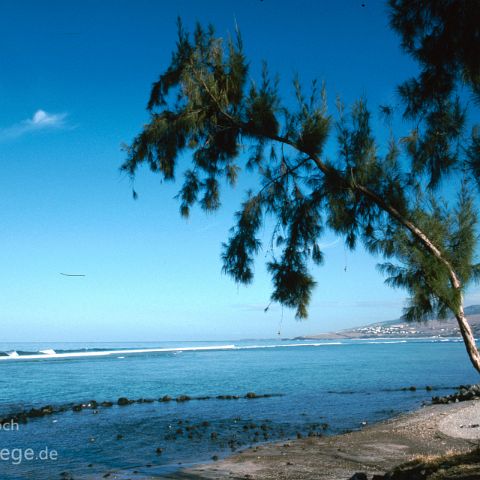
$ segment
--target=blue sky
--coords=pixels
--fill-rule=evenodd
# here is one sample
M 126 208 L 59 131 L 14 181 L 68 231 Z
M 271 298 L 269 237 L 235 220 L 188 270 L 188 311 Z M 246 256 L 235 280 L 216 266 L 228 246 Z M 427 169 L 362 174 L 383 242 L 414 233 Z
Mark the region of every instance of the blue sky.
M 282 336 L 302 335 L 395 318 L 400 314 L 405 293 L 387 288 L 375 268 L 376 260 L 360 250 L 346 253 L 342 245 L 329 235 L 323 239 L 327 264 L 314 270 L 318 285 L 314 293 L 309 320 L 296 323 L 291 312 L 275 307 L 264 313 L 272 286 L 263 266 L 264 254 L 259 254 L 254 285 L 239 288 L 221 273 L 220 244 L 226 239 L 235 210 L 243 196 L 242 187 L 225 192 L 223 209 L 208 217 L 196 209 L 188 221 L 181 219 L 174 196 L 179 185 L 162 185 L 156 176 L 142 170 L 135 181 L 140 200 L 132 201 L 130 181 L 117 170 L 124 159 L 120 144 L 129 142 L 148 119 L 145 109 L 151 84 L 168 64 L 175 43 L 177 15 L 191 29 L 196 21 L 213 23 L 220 35 L 233 31 L 235 18 L 241 30 L 253 78 L 258 74 L 262 60 L 267 60 L 271 71 L 282 74 L 281 89 L 288 95 L 290 82 L 297 72 L 306 84 L 314 78 L 326 81 L 331 100 L 339 93 L 346 104 L 365 94 L 371 106 L 396 103 L 395 86 L 416 69 L 410 60 L 400 52 L 398 38 L 388 29 L 385 2 L 375 1 L 176 1 L 3 1 L 0 23 L 0 153 L 2 172 L 0 176 L 2 232 L 0 236 L 0 322 L 3 341 L 92 341 L 228 339 L 276 336 L 281 321 Z M 60 272 L 87 274 L 84 278 L 61 277 Z M 472 291 L 467 299 L 471 303 L 478 300 L 478 291 Z

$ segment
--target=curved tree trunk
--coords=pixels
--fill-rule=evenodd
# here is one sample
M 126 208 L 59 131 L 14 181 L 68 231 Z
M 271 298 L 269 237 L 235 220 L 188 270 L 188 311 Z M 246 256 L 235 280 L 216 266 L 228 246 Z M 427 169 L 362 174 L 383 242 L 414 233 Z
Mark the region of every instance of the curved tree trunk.
M 463 305 L 461 305 L 458 311 L 455 316 L 458 323 L 463 340 L 468 354 L 471 362 L 475 369 L 480 373 L 480 354 L 476 345 L 475 339 L 471 328 L 464 313 Z

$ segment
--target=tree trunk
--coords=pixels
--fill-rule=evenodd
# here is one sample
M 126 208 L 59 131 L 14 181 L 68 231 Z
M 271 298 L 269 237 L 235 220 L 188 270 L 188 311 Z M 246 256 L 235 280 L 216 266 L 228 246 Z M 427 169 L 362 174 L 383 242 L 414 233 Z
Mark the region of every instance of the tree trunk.
M 471 362 L 475 369 L 480 373 L 480 354 L 476 345 L 474 336 L 471 328 L 464 313 L 463 305 L 461 305 L 458 311 L 455 316 L 458 323 L 463 340 L 468 354 Z

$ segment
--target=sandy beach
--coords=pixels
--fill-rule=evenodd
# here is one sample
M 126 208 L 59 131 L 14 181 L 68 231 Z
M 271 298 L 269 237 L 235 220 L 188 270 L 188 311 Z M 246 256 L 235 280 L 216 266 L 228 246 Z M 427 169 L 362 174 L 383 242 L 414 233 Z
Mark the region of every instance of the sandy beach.
M 383 473 L 400 464 L 422 456 L 441 455 L 449 453 L 461 453 L 471 450 L 480 443 L 480 400 L 452 404 L 426 406 L 412 413 L 405 414 L 384 422 L 363 428 L 362 430 L 330 437 L 314 437 L 253 447 L 220 461 L 197 466 L 163 478 L 190 480 L 197 479 L 306 479 L 332 480 L 349 479 L 355 472 L 365 472 L 370 476 Z

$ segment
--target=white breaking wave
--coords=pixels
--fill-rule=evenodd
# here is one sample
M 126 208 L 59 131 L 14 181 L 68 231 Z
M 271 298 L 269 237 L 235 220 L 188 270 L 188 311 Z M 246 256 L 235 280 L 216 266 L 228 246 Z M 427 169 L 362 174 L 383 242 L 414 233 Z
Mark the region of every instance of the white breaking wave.
M 238 350 L 253 349 L 279 348 L 303 347 L 316 347 L 321 346 L 340 345 L 344 344 L 341 342 L 324 342 L 320 343 L 310 343 L 288 344 L 262 345 L 240 346 L 234 348 Z
M 369 344 L 394 344 L 407 343 L 407 340 L 399 340 L 397 341 L 372 341 L 366 342 Z
M 15 359 L 21 360 L 25 359 L 30 360 L 30 359 L 63 358 L 95 357 L 102 356 L 119 355 L 141 353 L 174 352 L 181 351 L 191 351 L 214 350 L 230 350 L 235 349 L 235 345 L 225 345 L 221 346 L 191 347 L 163 348 L 135 349 L 116 350 L 94 351 L 56 353 L 53 349 L 51 354 L 45 355 L 45 353 L 39 354 L 31 354 L 19 356 L 18 353 Z M 0 357 L 0 361 L 12 359 L 11 355 L 7 357 Z
M 39 354 L 18 355 L 17 351 L 6 354 L 9 356 L 0 357 L 0 361 L 13 360 L 27 360 L 50 359 L 74 358 L 95 357 L 104 357 L 114 355 L 123 355 L 145 353 L 174 353 L 204 351 L 246 350 L 255 349 L 287 348 L 296 347 L 313 347 L 326 346 L 343 345 L 343 342 L 322 342 L 320 343 L 279 344 L 269 345 L 253 345 L 237 346 L 233 344 L 227 345 L 192 347 L 160 348 L 136 349 L 112 350 L 98 351 L 91 351 L 56 353 L 53 349 L 42 350 Z

